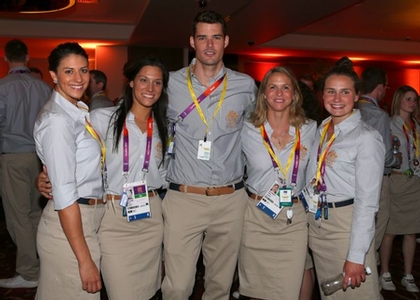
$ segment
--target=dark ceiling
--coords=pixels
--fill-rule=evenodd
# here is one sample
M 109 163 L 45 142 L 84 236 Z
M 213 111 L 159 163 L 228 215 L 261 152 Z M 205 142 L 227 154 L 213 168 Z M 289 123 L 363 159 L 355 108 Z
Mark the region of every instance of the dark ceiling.
M 97 0 L 97 4 L 76 3 L 73 7 L 67 10 L 53 13 L 33 14 L 21 14 L 14 12 L 0 12 L 0 51 L 6 40 L 13 38 L 22 38 L 31 49 L 32 56 L 45 57 L 54 46 L 63 41 L 74 40 L 110 45 L 134 45 L 148 47 L 188 47 L 191 22 L 196 13 L 204 9 L 217 11 L 228 19 L 228 32 L 230 36 L 230 44 L 226 52 L 232 53 L 324 57 L 348 55 L 357 58 L 381 60 L 420 60 L 420 2 L 416 0 L 395 1 L 391 0 L 322 0 L 205 0 L 206 8 L 201 8 L 198 0 Z

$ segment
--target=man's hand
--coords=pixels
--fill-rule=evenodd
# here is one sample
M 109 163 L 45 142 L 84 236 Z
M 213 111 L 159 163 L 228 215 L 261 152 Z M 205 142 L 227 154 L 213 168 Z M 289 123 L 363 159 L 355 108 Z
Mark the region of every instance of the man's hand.
M 52 192 L 52 185 L 49 180 L 46 166 L 43 166 L 43 170 L 39 175 L 37 179 L 37 188 L 41 195 L 48 199 L 53 199 Z

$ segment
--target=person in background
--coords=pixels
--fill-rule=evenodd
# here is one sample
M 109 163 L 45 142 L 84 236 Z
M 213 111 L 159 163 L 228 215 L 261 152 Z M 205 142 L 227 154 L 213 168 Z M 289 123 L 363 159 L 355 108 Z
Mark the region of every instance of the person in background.
M 314 84 L 315 84 L 314 80 L 312 76 L 308 74 L 305 74 L 301 76 L 298 81 L 303 83 L 312 91 L 314 91 Z
M 375 251 L 379 250 L 389 219 L 390 201 L 390 182 L 391 168 L 397 168 L 401 165 L 401 152 L 393 153 L 393 146 L 391 140 L 390 122 L 388 114 L 380 108 L 379 104 L 383 99 L 389 86 L 386 74 L 383 69 L 376 67 L 368 67 L 363 72 L 361 76 L 361 96 L 356 106 L 360 111 L 363 120 L 377 130 L 381 134 L 385 147 L 386 152 L 384 164 L 384 168 L 378 214 L 376 215 L 375 238 Z M 380 283 L 382 288 L 386 289 L 385 285 L 388 279 L 387 274 L 380 275 Z
M 24 42 L 16 39 L 8 41 L 5 45 L 5 59 L 9 66 L 9 74 L 0 80 L 0 129 L 2 137 L 0 146 L 2 166 L 1 172 L 2 198 L 8 232 L 17 248 L 16 263 L 16 275 L 10 278 L 0 279 L 0 287 L 7 288 L 32 288 L 38 286 L 39 268 L 39 261 L 36 249 L 36 237 L 38 225 L 42 211 L 40 195 L 36 189 L 34 183 L 37 176 L 41 169 L 41 165 L 36 153 L 33 132 L 34 123 L 38 113 L 47 101 L 51 94 L 51 88 L 44 82 L 30 75 L 30 70 L 26 65 L 29 60 L 28 49 Z
M 53 201 L 49 201 L 43 212 L 39 226 L 37 246 L 41 264 L 39 285 L 36 296 L 37 300 L 74 299 L 100 299 L 101 280 L 99 270 L 100 265 L 99 226 L 104 213 L 102 171 L 104 175 L 106 153 L 103 141 L 91 124 L 87 105 L 80 101 L 89 83 L 88 55 L 78 43 L 63 43 L 52 50 L 48 58 L 50 74 L 55 84 L 55 88 L 51 98 L 39 114 L 34 130 L 37 153 L 47 169 L 52 188 Z
M 88 88 L 86 91 L 86 95 L 89 97 L 88 104 L 90 111 L 92 111 L 98 108 L 109 107 L 114 106 L 114 104 L 107 96 L 105 92 L 107 84 L 107 78 L 104 72 L 97 70 L 90 70 L 90 79 Z
M 402 248 L 404 264 L 404 275 L 401 282 L 408 292 L 419 292 L 412 275 L 412 271 L 416 246 L 416 234 L 420 232 L 420 220 L 419 216 L 420 208 L 420 203 L 419 199 L 420 191 L 420 156 L 419 152 L 420 146 L 420 137 L 419 139 L 420 128 L 419 124 L 415 118 L 418 108 L 419 95 L 413 87 L 404 85 L 397 88 L 394 94 L 392 103 L 391 130 L 393 139 L 396 139 L 399 149 L 402 155 L 402 162 L 401 167 L 393 169 L 390 179 L 390 203 L 389 220 L 380 249 L 381 261 L 381 286 L 386 290 L 397 290 L 392 281 L 389 271 L 389 266 L 392 250 L 393 241 L 396 235 L 404 235 Z
M 303 100 L 296 79 L 291 70 L 286 67 L 275 67 L 266 73 L 258 91 L 256 108 L 242 129 L 242 148 L 246 158 L 247 176 L 246 184 L 248 195 L 248 199 L 238 265 L 239 269 L 240 293 L 255 299 L 299 299 L 307 252 L 307 215 L 303 206 L 298 200 L 297 196 L 305 184 L 305 175 L 309 154 L 314 143 L 316 127 L 316 122 L 305 118 L 305 114 L 302 105 Z M 277 193 L 282 197 L 272 195 L 272 186 L 278 186 Z M 269 206 L 270 196 L 275 198 L 274 208 Z M 283 206 L 279 213 L 279 205 L 283 202 Z
M 351 67 L 351 61 L 347 60 L 342 61 L 327 72 L 324 78 L 323 98 L 325 107 L 331 116 L 322 122 L 317 132 L 307 171 L 307 185 L 302 193 L 308 204 L 309 213 L 309 246 L 312 250 L 317 277 L 319 283 L 338 274 L 344 273 L 343 289 L 328 297 L 321 293 L 321 299 L 380 299 L 373 241 L 375 228 L 374 220 L 378 207 L 385 151 L 381 136 L 375 129 L 362 121 L 360 111 L 353 109 L 358 97 L 358 77 Z M 367 277 L 365 273 L 365 267 L 369 267 L 373 273 Z
M 193 32 L 189 42 L 197 55 L 188 67 L 170 74 L 168 93 L 169 97 L 168 118 L 171 124 L 171 143 L 168 150 L 170 154 L 167 179 L 170 183 L 168 191 L 163 201 L 165 276 L 162 286 L 163 300 L 187 300 L 193 289 L 197 261 L 202 249 L 205 271 L 203 300 L 229 300 L 229 293 L 236 265 L 241 238 L 247 196 L 243 184 L 244 163 L 241 154 L 241 143 L 240 134 L 245 115 L 252 110 L 255 100 L 256 89 L 254 80 L 247 75 L 233 71 L 225 67 L 222 60 L 225 48 L 229 45 L 229 37 L 226 33 L 226 22 L 220 14 L 210 11 L 204 11 L 197 14 L 193 22 Z
M 43 74 L 42 72 L 39 68 L 35 67 L 29 67 L 30 71 L 31 74 L 37 77 L 42 80 L 43 78 Z

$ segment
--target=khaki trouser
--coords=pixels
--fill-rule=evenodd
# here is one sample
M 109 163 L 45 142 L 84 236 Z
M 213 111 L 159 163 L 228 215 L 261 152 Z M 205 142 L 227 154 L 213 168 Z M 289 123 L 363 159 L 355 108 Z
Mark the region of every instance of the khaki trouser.
M 390 214 L 390 191 L 389 178 L 388 176 L 384 176 L 382 181 L 380 198 L 379 205 L 379 209 L 376 216 L 375 237 L 375 250 L 379 250 L 389 220 Z
M 193 289 L 196 270 L 196 263 L 202 248 L 205 271 L 205 291 L 202 297 L 203 300 L 228 300 L 231 286 L 236 266 L 242 231 L 244 214 L 247 196 L 244 189 L 240 189 L 231 194 L 218 196 L 208 196 L 169 190 L 163 202 L 164 228 L 165 277 L 162 286 L 163 300 L 187 300 Z
M 3 179 L 2 186 L 2 197 L 5 216 L 8 231 L 17 248 L 16 263 L 16 272 L 26 280 L 33 281 L 38 280 L 39 272 L 39 262 L 36 249 L 36 237 L 38 225 L 42 211 L 40 200 L 40 195 L 35 186 L 35 182 L 38 175 L 41 171 L 41 164 L 36 153 L 21 153 L 17 154 L 2 154 L 2 175 Z

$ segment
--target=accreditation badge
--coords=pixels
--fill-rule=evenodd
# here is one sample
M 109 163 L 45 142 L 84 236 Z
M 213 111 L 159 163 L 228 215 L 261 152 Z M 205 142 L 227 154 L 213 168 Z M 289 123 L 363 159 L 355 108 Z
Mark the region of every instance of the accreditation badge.
M 281 187 L 279 182 L 275 181 L 259 202 L 257 203 L 257 207 L 273 219 L 276 219 L 280 212 L 281 212 L 282 208 L 280 205 L 280 196 Z
M 209 141 L 200 140 L 199 143 L 197 158 L 201 160 L 209 160 L 210 158 L 211 146 L 211 142 Z
M 129 222 L 142 219 L 151 217 L 150 205 L 147 185 L 146 181 L 137 181 L 139 182 L 125 183 L 123 186 L 123 197 L 126 197 L 126 204 L 125 208 L 127 220 Z
M 305 209 L 305 211 L 308 211 L 315 214 L 317 211 L 318 204 L 319 200 L 319 194 L 318 194 L 316 189 L 314 186 L 313 182 L 316 182 L 312 179 L 301 191 L 299 194 L 299 198 L 301 201 Z
M 413 175 L 419 176 L 420 178 L 420 164 L 418 159 L 416 158 L 414 158 L 410 163 L 410 169 L 412 169 L 413 173 Z

